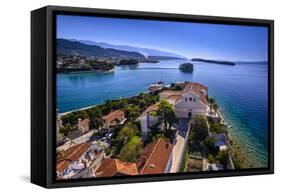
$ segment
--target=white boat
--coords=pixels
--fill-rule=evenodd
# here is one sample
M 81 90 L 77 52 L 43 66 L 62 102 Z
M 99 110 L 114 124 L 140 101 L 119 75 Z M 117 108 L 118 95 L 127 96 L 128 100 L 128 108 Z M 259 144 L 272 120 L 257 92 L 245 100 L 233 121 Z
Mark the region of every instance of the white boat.
M 154 91 L 162 89 L 163 86 L 162 85 L 157 83 L 158 84 L 152 84 L 149 86 L 149 90 L 152 91 Z

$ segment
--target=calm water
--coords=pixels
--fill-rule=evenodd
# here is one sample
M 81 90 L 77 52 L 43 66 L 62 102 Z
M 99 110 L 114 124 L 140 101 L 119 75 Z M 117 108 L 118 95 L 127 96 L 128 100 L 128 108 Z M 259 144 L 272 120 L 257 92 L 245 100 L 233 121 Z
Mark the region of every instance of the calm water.
M 218 103 L 225 118 L 229 124 L 233 126 L 231 130 L 231 135 L 241 143 L 243 150 L 247 153 L 250 163 L 256 167 L 267 166 L 268 111 L 267 109 L 268 99 L 267 95 L 268 86 L 267 75 L 268 73 L 267 64 L 262 63 L 253 64 L 239 63 L 235 66 L 230 66 L 206 63 L 194 63 L 194 72 L 191 74 L 186 74 L 179 71 L 178 67 L 183 61 L 162 61 L 158 63 L 142 63 L 136 66 L 124 66 L 115 68 L 115 72 L 107 73 L 67 74 L 61 74 L 57 75 L 57 107 L 60 112 L 64 112 L 96 104 L 103 103 L 105 99 L 115 99 L 121 97 L 131 96 L 143 91 L 147 90 L 148 86 L 156 81 L 161 80 L 168 84 L 172 82 L 188 80 L 187 81 L 199 82 L 209 87 L 209 95 L 215 98 Z

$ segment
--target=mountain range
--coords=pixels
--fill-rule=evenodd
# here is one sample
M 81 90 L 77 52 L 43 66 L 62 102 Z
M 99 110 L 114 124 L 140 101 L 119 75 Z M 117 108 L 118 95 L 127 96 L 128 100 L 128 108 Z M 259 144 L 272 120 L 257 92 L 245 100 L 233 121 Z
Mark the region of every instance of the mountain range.
M 109 48 L 103 48 L 99 46 L 94 45 L 90 45 L 76 41 L 72 41 L 65 39 L 57 39 L 57 54 L 60 55 L 77 55 L 86 56 L 91 57 L 89 56 L 102 57 L 111 57 L 126 58 L 143 59 L 147 58 L 145 56 L 137 52 L 128 51 L 120 50 Z
M 137 52 L 147 57 L 150 56 L 161 56 L 174 58 L 181 59 L 185 59 L 185 57 L 175 53 L 165 51 L 154 49 L 138 47 L 134 46 L 124 45 L 117 45 L 111 44 L 104 42 L 99 42 L 87 40 L 82 40 L 70 39 L 71 41 L 75 41 L 83 43 L 88 45 L 92 45 L 99 46 L 103 48 L 109 48 L 113 49 L 126 51 L 133 52 Z

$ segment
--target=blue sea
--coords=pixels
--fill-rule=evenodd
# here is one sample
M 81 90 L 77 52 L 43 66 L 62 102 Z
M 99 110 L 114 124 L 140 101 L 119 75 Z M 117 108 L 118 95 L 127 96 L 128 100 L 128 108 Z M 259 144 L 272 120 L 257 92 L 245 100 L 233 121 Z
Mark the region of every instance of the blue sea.
M 179 71 L 177 66 L 186 61 L 178 60 L 165 60 L 158 63 L 142 63 L 132 66 L 116 66 L 114 72 L 74 74 L 57 74 L 57 107 L 61 113 L 93 105 L 102 103 L 107 99 L 116 99 L 122 97 L 132 96 L 147 90 L 149 85 L 161 80 L 168 84 L 179 81 L 188 81 L 199 82 L 207 86 L 209 90 L 209 95 L 215 98 L 225 119 L 233 127 L 229 130 L 232 137 L 241 144 L 241 148 L 248 155 L 247 160 L 254 167 L 267 167 L 268 163 L 268 70 L 267 62 L 248 63 L 244 62 L 238 63 L 234 66 L 196 62 L 192 62 L 194 65 L 194 72 L 190 74 Z

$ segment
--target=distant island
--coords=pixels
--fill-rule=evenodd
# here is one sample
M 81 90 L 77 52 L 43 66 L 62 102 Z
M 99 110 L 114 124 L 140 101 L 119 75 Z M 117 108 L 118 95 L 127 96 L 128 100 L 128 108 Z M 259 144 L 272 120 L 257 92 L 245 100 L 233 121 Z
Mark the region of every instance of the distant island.
M 185 60 L 185 58 L 176 57 L 170 56 L 148 56 L 147 58 L 151 60 Z
M 215 60 L 211 60 L 199 58 L 193 58 L 189 61 L 203 62 L 208 63 L 213 63 L 225 65 L 235 65 L 235 63 L 234 62 L 226 61 Z
M 118 65 L 137 65 L 139 63 L 138 60 L 134 59 L 123 59 L 119 61 Z
M 179 68 L 182 72 L 188 73 L 192 73 L 193 71 L 193 64 L 191 63 L 184 63 L 180 65 Z

